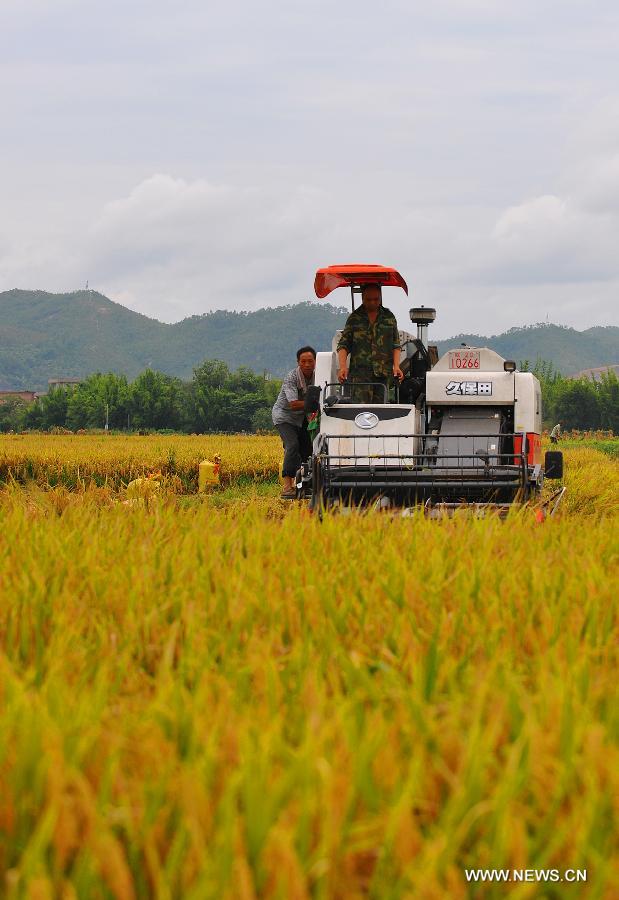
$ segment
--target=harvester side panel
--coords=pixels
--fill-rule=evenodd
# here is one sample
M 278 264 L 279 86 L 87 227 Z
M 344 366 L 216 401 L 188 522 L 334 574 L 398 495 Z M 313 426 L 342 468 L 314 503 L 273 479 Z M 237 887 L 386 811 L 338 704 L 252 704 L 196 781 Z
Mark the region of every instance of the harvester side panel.
M 518 372 L 514 374 L 515 386 L 515 430 L 533 433 L 540 435 L 542 431 L 542 407 L 541 386 L 536 377 L 531 372 Z

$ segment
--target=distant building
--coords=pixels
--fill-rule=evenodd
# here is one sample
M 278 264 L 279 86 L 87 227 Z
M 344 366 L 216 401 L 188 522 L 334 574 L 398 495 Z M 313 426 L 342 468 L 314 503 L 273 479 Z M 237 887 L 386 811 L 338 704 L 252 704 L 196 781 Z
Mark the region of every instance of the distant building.
M 17 399 L 29 403 L 33 402 L 38 396 L 37 392 L 29 390 L 2 390 L 0 393 L 0 403 L 5 403 L 9 401 Z
M 585 369 L 574 375 L 568 376 L 572 379 L 589 378 L 599 382 L 602 376 L 612 370 L 619 378 L 619 363 L 605 366 Z
M 66 378 L 48 379 L 48 390 L 63 388 L 64 389 L 72 389 L 81 383 L 81 379 L 77 378 L 65 377 Z

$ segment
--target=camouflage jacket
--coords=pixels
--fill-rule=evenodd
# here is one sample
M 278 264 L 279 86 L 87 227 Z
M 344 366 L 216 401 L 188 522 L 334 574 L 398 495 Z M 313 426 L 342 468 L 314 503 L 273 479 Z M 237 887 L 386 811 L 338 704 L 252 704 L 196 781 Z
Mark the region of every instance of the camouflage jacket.
M 381 305 L 378 310 L 378 314 L 374 324 L 370 323 L 366 310 L 362 305 L 349 315 L 337 346 L 337 350 L 346 349 L 350 354 L 350 374 L 352 378 L 358 374 L 372 374 L 382 377 L 391 376 L 393 364 L 393 351 L 400 346 L 397 322 L 392 312 Z

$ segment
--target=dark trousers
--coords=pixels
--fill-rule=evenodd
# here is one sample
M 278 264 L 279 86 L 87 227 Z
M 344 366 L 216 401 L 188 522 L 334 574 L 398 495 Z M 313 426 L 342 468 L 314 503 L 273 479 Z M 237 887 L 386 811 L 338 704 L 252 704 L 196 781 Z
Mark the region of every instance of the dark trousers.
M 305 419 L 303 425 L 299 427 L 286 423 L 275 425 L 281 437 L 285 452 L 284 457 L 282 475 L 286 477 L 294 477 L 302 462 L 306 461 L 312 451 L 312 441 L 307 431 L 307 422 Z

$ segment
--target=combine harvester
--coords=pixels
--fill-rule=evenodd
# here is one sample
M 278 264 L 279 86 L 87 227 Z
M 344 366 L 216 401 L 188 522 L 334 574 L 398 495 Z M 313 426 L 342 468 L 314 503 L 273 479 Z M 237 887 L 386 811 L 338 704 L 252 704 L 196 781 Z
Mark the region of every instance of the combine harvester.
M 543 467 L 541 455 L 542 404 L 540 383 L 532 373 L 517 371 L 516 362 L 504 359 L 491 349 L 464 346 L 448 351 L 439 360 L 436 347 L 428 344 L 427 330 L 435 318 L 435 310 L 423 307 L 410 309 L 410 319 L 417 327 L 416 335 L 400 331 L 402 383 L 395 386 L 393 400 L 382 385 L 375 386 L 374 396 L 383 392 L 383 403 L 359 402 L 359 385 L 338 382 L 336 348 L 340 333 L 335 334 L 331 351 L 317 353 L 315 384 L 308 392 L 305 412 L 321 414 L 312 456 L 297 474 L 298 497 L 311 498 L 311 508 L 320 511 L 336 507 L 371 506 L 404 510 L 423 505 L 429 515 L 439 515 L 464 506 L 480 511 L 491 509 L 504 514 L 515 505 L 539 499 L 544 478 L 563 478 L 563 461 L 561 452 L 547 451 Z M 407 283 L 394 268 L 372 265 L 341 265 L 318 270 L 314 290 L 321 299 L 337 287 L 350 287 L 353 305 L 364 284 L 401 287 L 408 295 Z M 561 488 L 544 504 L 551 514 L 556 510 L 565 489 Z

